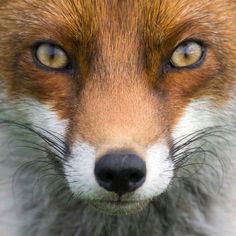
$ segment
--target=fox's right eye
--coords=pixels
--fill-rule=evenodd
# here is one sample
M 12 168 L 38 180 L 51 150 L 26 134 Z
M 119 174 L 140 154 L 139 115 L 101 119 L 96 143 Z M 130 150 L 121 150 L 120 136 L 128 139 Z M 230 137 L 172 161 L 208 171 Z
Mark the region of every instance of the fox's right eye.
M 35 61 L 43 66 L 45 66 L 49 69 L 56 70 L 61 70 L 65 69 L 69 66 L 70 62 L 68 57 L 64 50 L 60 47 L 54 44 L 50 43 L 39 43 L 34 49 L 33 57 L 37 60 Z

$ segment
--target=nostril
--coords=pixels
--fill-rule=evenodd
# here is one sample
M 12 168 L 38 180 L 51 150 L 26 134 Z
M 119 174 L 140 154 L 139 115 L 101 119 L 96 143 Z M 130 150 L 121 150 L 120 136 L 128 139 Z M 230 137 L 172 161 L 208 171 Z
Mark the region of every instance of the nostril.
M 131 173 L 129 177 L 129 181 L 132 182 L 136 183 L 143 179 L 144 177 L 144 173 L 142 172 L 135 172 Z
M 110 170 L 106 170 L 106 169 L 104 170 L 99 167 L 100 168 L 95 168 L 95 175 L 98 182 L 100 186 L 101 186 L 109 191 L 111 191 L 114 181 L 115 177 L 114 173 Z
M 113 171 L 104 171 L 106 172 L 102 172 L 102 173 L 98 175 L 101 180 L 103 181 L 112 182 L 114 178 L 114 173 L 111 172 Z

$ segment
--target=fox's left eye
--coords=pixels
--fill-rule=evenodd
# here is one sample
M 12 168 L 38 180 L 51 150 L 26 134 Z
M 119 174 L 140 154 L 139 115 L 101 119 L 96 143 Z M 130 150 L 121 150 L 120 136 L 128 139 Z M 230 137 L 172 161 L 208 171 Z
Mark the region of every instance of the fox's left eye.
M 193 66 L 198 65 L 201 61 L 203 57 L 205 52 L 205 48 L 199 43 L 194 41 L 187 41 L 189 42 L 185 42 L 179 45 L 173 53 L 170 60 L 171 65 L 176 68 L 184 68 Z
M 38 62 L 42 65 L 47 67 L 50 69 L 58 70 L 59 69 L 65 69 L 68 67 L 69 63 L 69 59 L 67 55 L 63 49 L 58 46 L 54 44 L 48 43 L 41 43 L 36 46 L 34 50 L 34 56 L 37 62 Z

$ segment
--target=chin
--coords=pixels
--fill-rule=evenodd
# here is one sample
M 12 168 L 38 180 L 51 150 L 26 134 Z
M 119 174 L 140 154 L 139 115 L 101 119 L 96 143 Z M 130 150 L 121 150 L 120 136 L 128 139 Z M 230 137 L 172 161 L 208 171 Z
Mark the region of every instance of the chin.
M 119 216 L 126 215 L 131 215 L 136 214 L 143 210 L 149 205 L 150 201 L 151 200 L 148 200 L 144 201 L 92 201 L 88 203 L 99 212 L 109 215 Z

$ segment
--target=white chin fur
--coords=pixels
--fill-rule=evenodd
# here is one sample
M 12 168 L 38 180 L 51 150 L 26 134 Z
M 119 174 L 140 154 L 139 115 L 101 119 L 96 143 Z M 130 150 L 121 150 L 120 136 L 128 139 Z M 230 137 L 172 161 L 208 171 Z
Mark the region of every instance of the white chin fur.
M 104 214 L 111 215 L 126 215 L 135 214 L 143 210 L 148 205 L 150 201 L 148 199 L 147 201 L 143 201 L 127 202 L 122 202 L 118 203 L 114 202 L 105 202 L 93 201 L 89 203 L 95 208 L 95 209 L 104 213 Z

